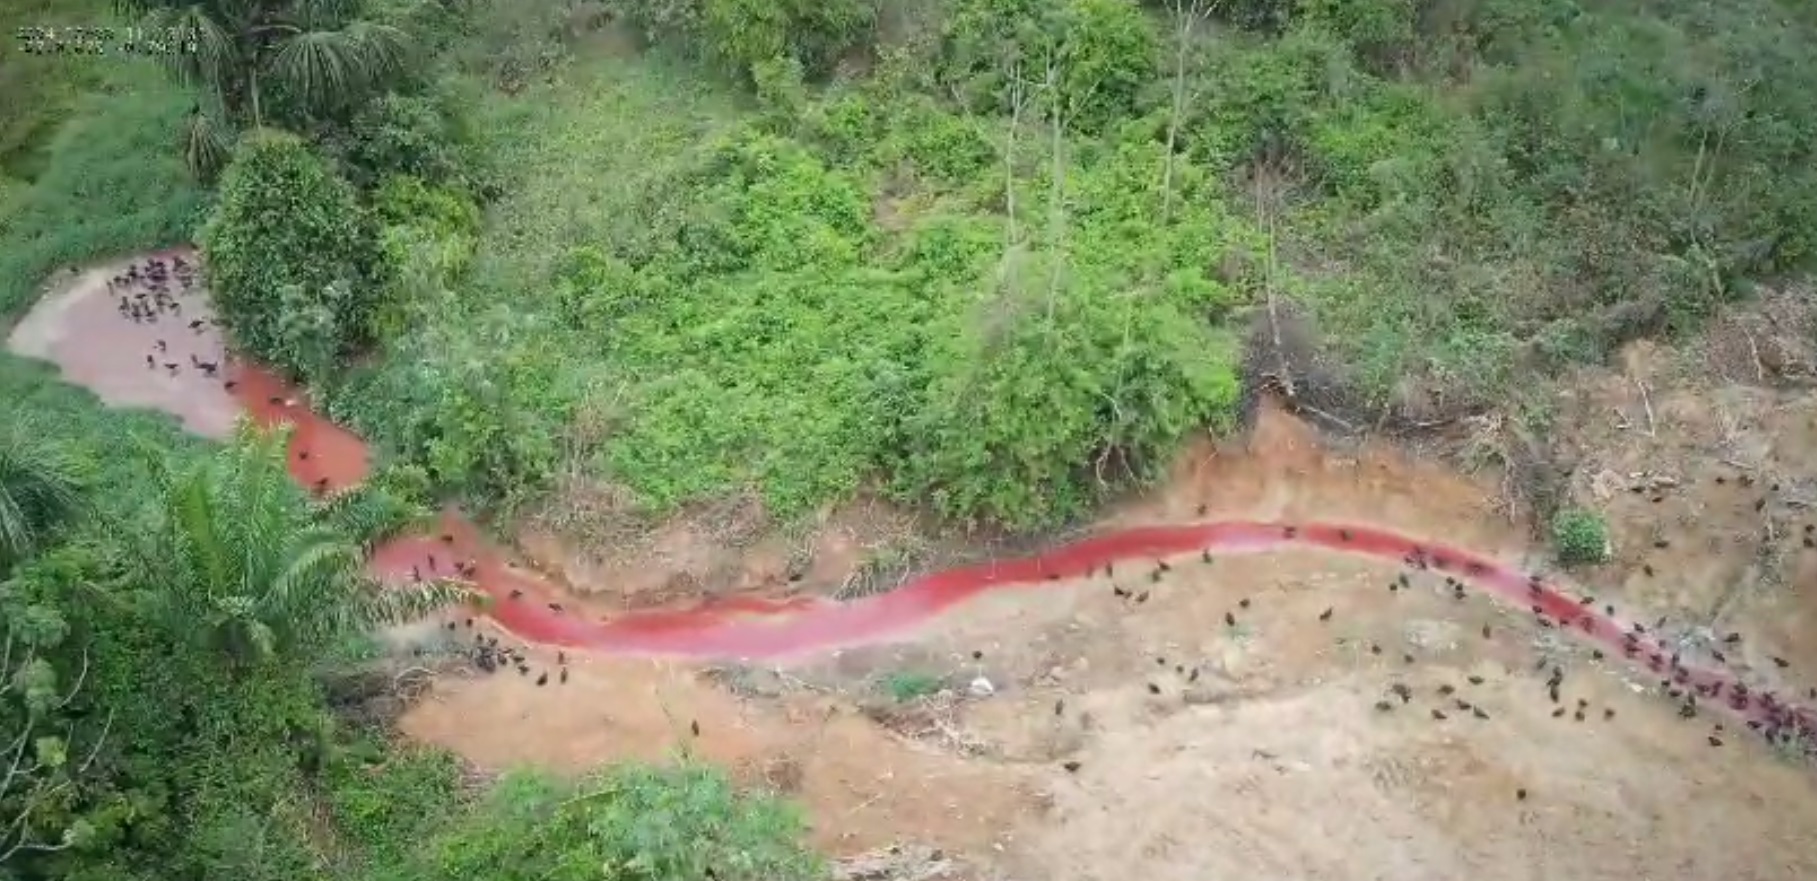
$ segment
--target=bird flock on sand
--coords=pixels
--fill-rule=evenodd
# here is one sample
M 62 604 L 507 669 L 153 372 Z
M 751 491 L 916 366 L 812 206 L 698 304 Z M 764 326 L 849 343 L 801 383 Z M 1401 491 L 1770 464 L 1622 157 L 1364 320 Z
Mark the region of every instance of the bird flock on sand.
M 532 672 L 531 656 L 527 647 L 503 645 L 498 637 L 475 632 L 471 643 L 462 653 L 481 672 L 490 674 L 513 668 L 523 677 L 529 677 Z M 424 563 L 411 566 L 411 580 L 416 583 L 443 577 L 448 573 L 461 580 L 473 581 L 478 575 L 478 561 L 473 559 L 445 559 L 432 552 L 427 554 Z M 567 684 L 570 676 L 567 653 L 559 650 L 556 655 L 556 684 Z M 474 630 L 476 625 L 475 617 L 467 617 L 462 621 L 448 620 L 444 625 L 447 631 Z M 536 672 L 535 684 L 540 687 L 550 684 L 550 671 L 545 669 Z M 550 601 L 546 605 L 552 613 L 561 614 L 566 611 L 562 603 Z M 455 542 L 453 534 L 443 533 L 439 538 L 445 547 L 452 548 Z M 524 591 L 515 588 L 509 595 L 509 600 L 514 602 L 523 600 Z M 425 650 L 417 649 L 417 655 L 423 654 Z
M 153 257 L 131 263 L 123 273 L 113 276 L 108 282 L 109 294 L 116 299 L 118 316 L 137 325 L 169 326 L 174 334 L 185 330 L 195 335 L 201 335 L 210 323 L 207 319 L 193 315 L 186 318 L 183 311 L 184 300 L 194 293 L 197 280 L 196 266 L 180 255 Z M 221 371 L 220 359 L 205 361 L 195 354 L 188 355 L 187 363 L 171 360 L 168 338 L 160 337 L 154 340 L 152 350 L 144 355 L 145 368 L 154 371 L 161 369 L 174 377 L 187 368 L 210 378 L 218 378 Z M 225 384 L 231 390 L 234 384 L 230 381 Z
M 1740 674 L 1753 672 L 1748 665 L 1729 660 L 1744 641 L 1740 632 L 1720 633 L 1701 647 L 1674 648 L 1661 634 L 1669 622 L 1659 617 L 1651 628 L 1637 621 L 1618 637 L 1621 655 L 1657 675 L 1659 692 L 1676 703 L 1680 719 L 1698 720 L 1713 703 L 1734 711 L 1743 721 L 1712 719 L 1704 740 L 1712 747 L 1722 747 L 1732 736 L 1757 735 L 1776 749 L 1809 758 L 1817 757 L 1817 728 L 1808 712 L 1788 704 L 1780 694 L 1766 689 L 1751 689 L 1737 676 L 1729 678 L 1696 672 L 1684 663 L 1695 651 Z M 1391 682 L 1373 708 L 1380 713 L 1394 713 L 1418 702 L 1434 722 L 1444 723 L 1456 718 L 1490 720 L 1491 712 L 1470 695 L 1469 688 L 1485 684 L 1485 677 L 1471 674 L 1458 683 L 1441 683 L 1427 695 L 1402 682 Z M 1542 656 L 1535 672 L 1544 672 L 1543 695 L 1552 706 L 1550 717 L 1582 723 L 1598 715 L 1605 721 L 1616 718 L 1614 707 L 1594 707 L 1588 699 L 1566 695 L 1567 665 Z M 1598 628 L 1596 598 L 1585 595 L 1572 603 L 1581 612 L 1567 615 L 1550 614 L 1540 603 L 1553 591 L 1540 574 L 1527 575 L 1526 589 L 1535 602 L 1531 610 L 1541 629 L 1580 629 L 1589 634 Z M 1140 588 L 1118 584 L 1116 563 L 1106 563 L 1100 571 L 1110 581 L 1114 598 L 1129 608 L 1147 603 L 1175 566 L 1157 559 L 1141 576 Z M 1402 559 L 1403 568 L 1386 586 L 1391 595 L 1413 590 L 1416 577 L 1440 574 L 1459 562 L 1417 546 Z M 1471 590 L 1463 577 L 1444 574 L 1442 593 L 1462 602 Z M 1226 626 L 1236 628 L 1253 603 L 1244 597 L 1222 617 Z M 1199 666 L 1175 663 L 1172 670 L 1188 684 L 1199 681 Z M 1817 548 L 1817 524 L 1806 523 L 1798 537 L 1806 549 Z M 1171 689 L 1152 678 L 1145 683 L 1148 694 L 1159 698 Z M 1330 626 L 1338 610 L 1329 606 L 1316 615 L 1319 626 Z M 1462 566 L 1465 576 L 1486 576 L 1487 568 L 1473 563 Z M 1791 665 L 1783 656 L 1767 655 L 1776 671 L 1786 671 Z M 1388 653 L 1379 643 L 1366 643 L 1370 655 L 1381 657 Z M 1734 484 L 1744 489 L 1754 486 L 1755 478 L 1743 474 Z M 1496 635 L 1492 624 L 1483 624 L 1479 632 L 1485 641 Z M 1083 764 L 1073 759 L 1061 764 L 1067 772 L 1078 772 Z M 1297 537 L 1297 526 L 1281 526 L 1283 539 Z M 1214 553 L 1207 549 L 1200 554 L 1201 565 L 1215 563 Z M 1600 613 L 1613 620 L 1616 607 L 1604 603 Z M 1592 661 L 1604 661 L 1606 652 L 1596 648 L 1589 653 Z M 1341 528 L 1336 534 L 1340 542 L 1350 542 L 1354 536 Z M 1514 796 L 1523 802 L 1530 795 L 1525 787 L 1515 789 Z M 1056 717 L 1066 713 L 1063 699 L 1052 707 Z M 1407 666 L 1415 663 L 1414 655 L 1402 653 L 1399 660 Z M 1807 688 L 1803 697 L 1817 702 L 1817 688 Z M 1169 668 L 1168 658 L 1155 657 L 1157 667 Z M 1669 541 L 1658 540 L 1654 548 L 1669 547 Z M 1654 568 L 1648 563 L 1642 569 L 1651 577 Z M 1729 483 L 1728 477 L 1717 477 L 1717 484 Z M 1767 503 L 1764 499 L 1754 507 L 1761 511 Z

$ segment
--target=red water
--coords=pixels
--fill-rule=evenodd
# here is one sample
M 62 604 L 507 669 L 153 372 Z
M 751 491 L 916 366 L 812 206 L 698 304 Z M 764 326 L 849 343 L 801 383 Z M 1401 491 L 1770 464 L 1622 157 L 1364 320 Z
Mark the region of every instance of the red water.
M 1399 562 L 1409 567 L 1443 573 L 1487 591 L 1516 608 L 1530 609 L 1541 625 L 1570 631 L 1614 657 L 1653 671 L 1680 702 L 1727 707 L 1766 736 L 1817 736 L 1817 715 L 1768 691 L 1751 690 L 1733 670 L 1706 657 L 1677 657 L 1638 623 L 1560 592 L 1559 586 L 1487 558 L 1360 524 L 1227 522 L 1145 527 L 1104 535 L 1054 549 L 1038 557 L 990 563 L 926 575 L 892 592 L 844 603 L 812 598 L 781 600 L 738 598 L 684 610 L 634 612 L 603 620 L 560 607 L 552 585 L 514 563 L 456 511 L 444 513 L 436 534 L 400 538 L 376 550 L 370 565 L 381 580 L 398 584 L 417 576 L 453 576 L 458 561 L 472 565 L 468 578 L 493 601 L 490 613 L 504 628 L 535 642 L 616 653 L 715 659 L 778 659 L 876 641 L 910 630 L 951 607 L 991 591 L 1038 591 L 1057 581 L 1084 576 L 1123 560 L 1150 561 L 1209 550 L 1224 554 L 1266 551 L 1289 545 L 1312 546 Z M 296 393 L 262 370 L 237 366 L 238 398 L 257 422 L 294 424 L 290 468 L 299 482 L 326 492 L 348 487 L 365 478 L 369 467 L 366 447 L 357 437 L 311 412 Z

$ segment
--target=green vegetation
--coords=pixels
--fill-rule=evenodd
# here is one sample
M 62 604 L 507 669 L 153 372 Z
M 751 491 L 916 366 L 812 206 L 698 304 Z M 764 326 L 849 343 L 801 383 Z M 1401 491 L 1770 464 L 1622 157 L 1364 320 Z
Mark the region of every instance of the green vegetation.
M 369 325 L 371 286 L 359 283 L 363 232 L 356 192 L 301 140 L 293 135 L 257 132 L 242 141 L 221 182 L 219 204 L 198 236 L 212 292 L 222 319 L 240 346 L 265 362 L 304 378 L 327 378 L 338 361 L 354 349 Z
M 339 721 L 325 701 L 362 670 L 341 665 L 330 650 L 375 624 L 459 595 L 445 586 L 381 593 L 360 573 L 358 545 L 402 522 L 369 512 L 407 510 L 373 487 L 332 503 L 314 503 L 286 478 L 283 436 L 247 433 L 212 455 L 181 445 L 167 456 L 151 447 L 151 433 L 76 433 L 61 415 L 28 423 L 10 396 L 0 411 L 0 506 L 7 544 L 0 562 L 0 623 L 9 647 L 0 698 L 0 737 L 10 771 L 0 792 L 0 877 L 23 879 L 366 879 L 591 878 L 610 865 L 610 877 L 671 880 L 821 878 L 817 861 L 800 847 L 800 822 L 786 804 L 736 792 L 721 774 L 685 763 L 669 768 L 623 767 L 586 781 L 560 785 L 534 776 L 511 777 L 476 800 L 463 793 L 457 766 L 444 755 L 389 745 L 376 733 Z M 115 474 L 93 465 L 123 446 L 139 448 L 138 470 Z
M 1579 509 L 1563 509 L 1554 516 L 1551 526 L 1551 534 L 1556 556 L 1560 562 L 1566 565 L 1592 564 L 1606 562 L 1609 556 L 1608 527 L 1603 517 L 1595 512 Z
M 329 697 L 374 656 L 368 630 L 452 593 L 373 594 L 356 564 L 361 547 L 408 523 L 434 495 L 458 495 L 502 513 L 607 488 L 653 517 L 745 492 L 786 521 L 871 489 L 965 527 L 1052 528 L 1153 477 L 1185 437 L 1233 424 L 1243 369 L 1319 376 L 1358 423 L 1513 406 L 1553 368 L 1602 356 L 1634 335 L 1683 332 L 1761 279 L 1807 270 L 1817 247 L 1817 12 L 1782 0 L 1420 0 L 764 2 L 760 0 L 421 0 L 132 1 L 123 8 L 187 28 L 206 49 L 159 76 L 150 60 L 10 60 L 0 73 L 0 316 L 16 317 L 60 268 L 197 237 L 235 340 L 304 380 L 388 456 L 371 489 L 319 505 L 284 482 L 275 439 L 248 437 L 215 451 L 150 415 L 106 412 L 42 368 L 0 355 L 0 426 L 31 425 L 0 441 L 0 615 L 12 645 L 0 707 L 9 776 L 0 805 L 0 877 L 25 879 L 632 878 L 659 881 L 816 877 L 791 813 L 700 768 L 624 768 L 571 786 L 525 776 L 470 797 L 449 757 L 402 747 L 337 715 Z M 1551 526 L 1562 561 L 1601 560 L 1608 530 L 1593 512 L 1566 511 Z M 89 0 L 30 0 L 0 22 L 98 24 L 107 11 Z M 1310 323 L 1319 352 L 1276 351 L 1282 322 Z M 880 684 L 901 699 L 928 687 L 907 673 Z
M 927 673 L 914 671 L 900 671 L 887 676 L 881 681 L 882 690 L 898 703 L 906 703 L 938 692 L 943 684 L 939 677 Z

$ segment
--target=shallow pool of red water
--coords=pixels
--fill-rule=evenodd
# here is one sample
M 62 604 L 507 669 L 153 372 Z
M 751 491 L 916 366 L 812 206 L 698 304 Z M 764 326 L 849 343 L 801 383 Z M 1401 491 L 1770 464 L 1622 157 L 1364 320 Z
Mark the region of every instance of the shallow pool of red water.
M 1151 561 L 1181 555 L 1252 553 L 1299 545 L 1368 556 L 1446 575 L 1533 614 L 1543 626 L 1569 631 L 1614 658 L 1651 670 L 1678 701 L 1730 709 L 1763 734 L 1817 734 L 1817 716 L 1767 691 L 1750 690 L 1731 669 L 1702 659 L 1680 658 L 1636 621 L 1622 619 L 1616 610 L 1564 594 L 1557 584 L 1462 549 L 1446 547 L 1361 524 L 1224 522 L 1145 527 L 1097 536 L 1028 558 L 995 562 L 925 575 L 891 592 L 845 603 L 812 598 L 777 600 L 738 598 L 687 609 L 637 611 L 602 620 L 565 608 L 552 585 L 513 562 L 456 511 L 447 511 L 434 534 L 402 537 L 376 550 L 370 563 L 379 580 L 400 584 L 414 577 L 452 577 L 461 563 L 470 566 L 465 576 L 490 598 L 490 614 L 501 626 L 530 641 L 610 653 L 673 656 L 699 659 L 778 660 L 898 637 L 954 606 L 993 591 L 1039 591 L 1125 560 Z M 314 414 L 299 394 L 260 369 L 236 366 L 236 396 L 257 423 L 295 425 L 289 464 L 297 481 L 320 492 L 332 492 L 363 481 L 370 467 L 367 449 L 358 437 Z

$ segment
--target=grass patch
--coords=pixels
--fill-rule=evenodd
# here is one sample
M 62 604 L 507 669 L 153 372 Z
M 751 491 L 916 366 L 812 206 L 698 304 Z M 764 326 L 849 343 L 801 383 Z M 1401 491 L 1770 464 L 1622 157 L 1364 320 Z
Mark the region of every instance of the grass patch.
M 907 703 L 937 693 L 942 687 L 942 678 L 925 672 L 906 671 L 889 673 L 879 684 L 884 693 L 898 703 Z
M 72 116 L 49 143 L 51 157 L 33 184 L 14 190 L 0 210 L 0 318 L 12 318 L 30 307 L 42 281 L 55 270 L 125 253 L 188 241 L 198 223 L 207 198 L 182 165 L 180 127 L 193 99 L 165 81 L 149 61 L 113 59 L 107 88 L 85 96 L 75 103 Z
M 118 58 L 71 54 L 26 54 L 15 36 L 28 29 L 103 26 L 114 22 L 109 0 L 13 0 L 0 9 L 0 31 L 10 42 L 4 64 L 0 64 L 0 180 L 27 183 L 37 178 L 57 154 L 48 146 L 60 126 L 75 113 L 85 93 L 106 81 L 109 67 L 120 63 Z

